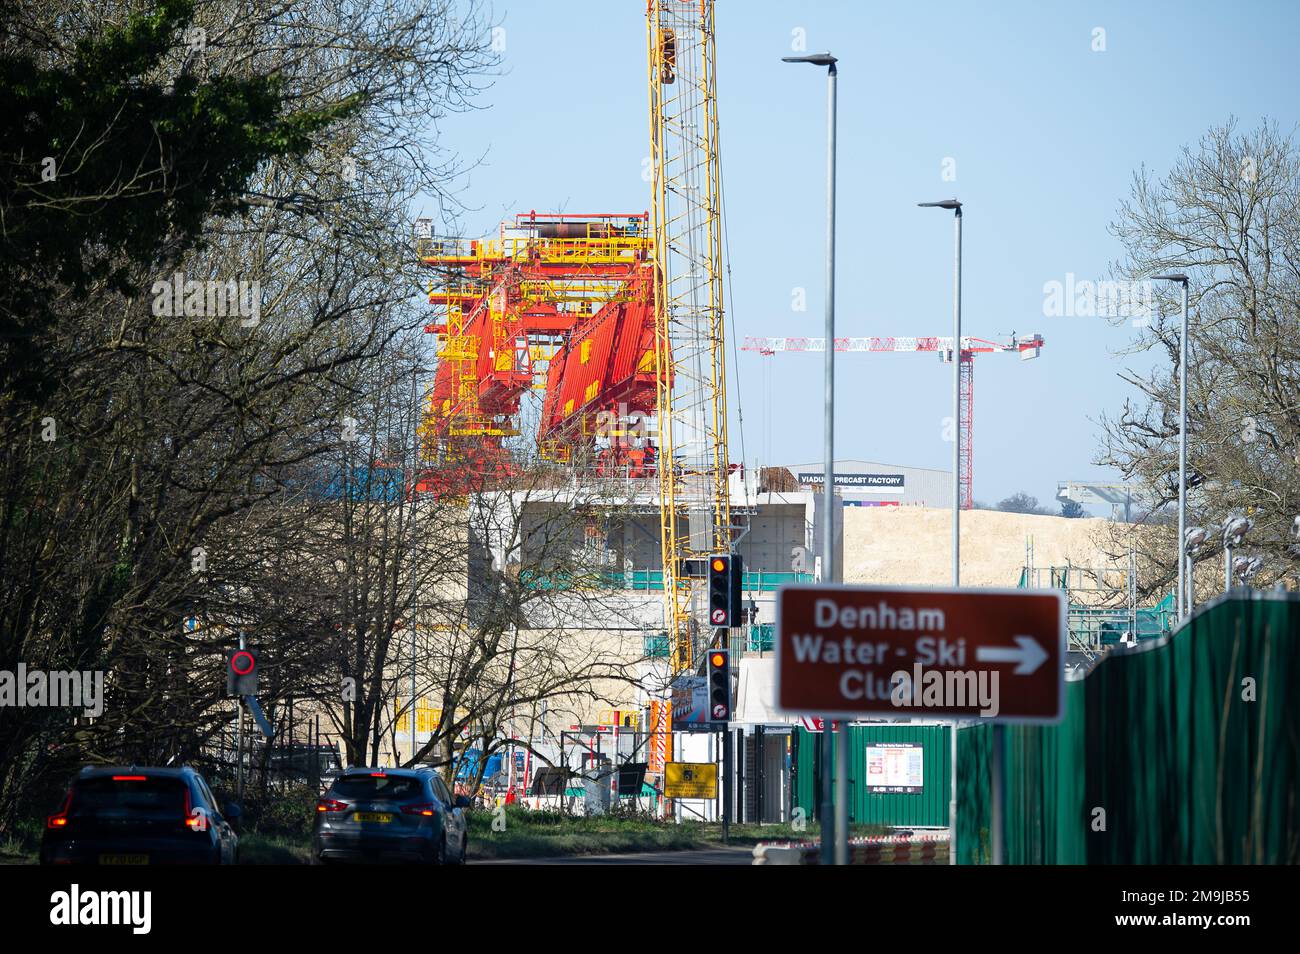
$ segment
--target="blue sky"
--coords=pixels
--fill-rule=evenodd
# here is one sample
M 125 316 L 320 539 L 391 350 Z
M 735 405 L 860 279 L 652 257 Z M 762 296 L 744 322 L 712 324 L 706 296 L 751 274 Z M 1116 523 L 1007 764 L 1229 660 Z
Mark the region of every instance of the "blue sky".
M 823 325 L 825 170 L 825 75 L 819 68 L 781 64 L 799 28 L 810 52 L 828 49 L 839 58 L 838 335 L 943 335 L 951 328 L 951 214 L 914 204 L 956 195 L 964 204 L 964 333 L 985 337 L 1037 331 L 1047 339 L 1041 359 L 1026 363 L 1004 354 L 975 359 L 975 497 L 992 502 L 1022 489 L 1050 503 L 1059 479 L 1114 479 L 1094 464 L 1101 412 L 1118 408 L 1128 390 L 1115 374 L 1150 359 L 1117 357 L 1133 331 L 1098 317 L 1044 317 L 1044 282 L 1103 277 L 1121 250 L 1107 230 L 1138 166 L 1165 171 L 1182 148 L 1234 114 L 1247 129 L 1268 116 L 1289 131 L 1298 119 L 1294 40 L 1300 27 L 1300 4 L 1289 2 L 874 2 L 718 0 L 717 31 L 722 160 L 734 295 L 726 303 L 738 336 L 821 336 Z M 638 0 L 523 0 L 496 8 L 504 30 L 503 73 L 479 101 L 486 109 L 442 122 L 443 144 L 467 157 L 485 156 L 464 182 L 465 234 L 486 234 L 515 211 L 625 212 L 649 208 L 649 186 L 640 175 L 648 141 L 644 4 Z M 951 371 L 931 355 L 848 354 L 837 362 L 837 456 L 946 468 L 952 456 L 942 430 L 951 403 Z M 731 459 L 742 457 L 736 384 L 744 413 L 744 449 L 747 462 L 794 463 L 821 457 L 819 356 L 742 354 L 733 365 Z M 796 286 L 807 289 L 807 311 L 790 308 Z M 955 159 L 956 181 L 942 179 L 944 159 Z M 1105 52 L 1093 51 L 1095 28 L 1105 29 Z

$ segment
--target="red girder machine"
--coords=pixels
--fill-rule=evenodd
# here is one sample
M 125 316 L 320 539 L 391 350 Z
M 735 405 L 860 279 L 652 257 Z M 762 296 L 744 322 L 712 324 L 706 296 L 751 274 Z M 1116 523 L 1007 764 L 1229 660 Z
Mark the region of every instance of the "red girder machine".
M 542 214 L 529 211 L 502 225 L 498 238 L 487 240 L 420 240 L 420 259 L 438 273 L 430 289 L 430 302 L 443 311 L 425 330 L 439 336 L 437 368 L 422 427 L 425 457 L 436 465 L 419 489 L 445 493 L 493 485 L 511 472 L 503 439 L 517 435 L 521 398 L 529 388 L 545 388 L 537 439 L 541 457 L 560 462 L 590 461 L 599 473 L 653 476 L 655 451 L 645 422 L 655 414 L 654 264 L 648 214 Z

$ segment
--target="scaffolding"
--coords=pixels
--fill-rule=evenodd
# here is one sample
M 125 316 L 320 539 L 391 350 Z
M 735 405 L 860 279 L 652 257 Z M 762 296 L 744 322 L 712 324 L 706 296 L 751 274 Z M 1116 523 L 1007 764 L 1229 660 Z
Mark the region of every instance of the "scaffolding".
M 1026 542 L 1026 563 L 1022 568 L 1018 587 L 1023 588 L 1063 590 L 1066 596 L 1069 650 L 1092 657 L 1118 642 L 1130 643 L 1166 635 L 1172 627 L 1175 614 L 1171 595 L 1153 606 L 1139 607 L 1135 555 L 1130 551 L 1129 567 L 1086 567 L 1073 565 L 1037 567 L 1033 565 L 1033 542 Z

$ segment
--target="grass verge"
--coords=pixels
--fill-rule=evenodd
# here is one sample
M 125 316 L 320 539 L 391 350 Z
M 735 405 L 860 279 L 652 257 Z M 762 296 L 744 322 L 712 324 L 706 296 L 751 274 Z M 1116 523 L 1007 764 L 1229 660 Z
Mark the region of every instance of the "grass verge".
M 723 846 L 721 825 L 717 823 L 685 822 L 679 824 L 664 822 L 649 816 L 614 814 L 596 817 L 575 817 L 556 812 L 534 812 L 512 808 L 506 810 L 504 817 L 487 812 L 477 812 L 470 816 L 470 858 L 496 859 L 591 854 L 610 854 L 715 848 Z M 809 825 L 805 831 L 796 831 L 789 825 L 750 825 L 730 826 L 728 845 L 735 847 L 751 847 L 763 841 L 812 840 L 817 837 L 817 828 Z M 884 830 L 870 826 L 854 826 L 852 834 L 856 836 L 878 833 Z
M 240 835 L 239 842 L 239 863 L 254 865 L 291 865 L 308 864 L 310 860 L 310 836 L 300 836 L 247 832 Z

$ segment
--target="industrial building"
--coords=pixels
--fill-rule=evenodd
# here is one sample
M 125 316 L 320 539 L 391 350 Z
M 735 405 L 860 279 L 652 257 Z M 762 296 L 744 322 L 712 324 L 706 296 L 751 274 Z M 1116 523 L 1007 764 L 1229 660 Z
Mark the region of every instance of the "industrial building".
M 908 506 L 941 507 L 950 506 L 952 501 L 952 469 L 937 469 L 853 459 L 841 459 L 834 462 L 834 484 L 836 493 L 843 499 L 844 506 Z M 799 487 L 819 491 L 824 481 L 824 461 L 784 465 Z

